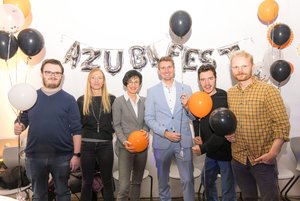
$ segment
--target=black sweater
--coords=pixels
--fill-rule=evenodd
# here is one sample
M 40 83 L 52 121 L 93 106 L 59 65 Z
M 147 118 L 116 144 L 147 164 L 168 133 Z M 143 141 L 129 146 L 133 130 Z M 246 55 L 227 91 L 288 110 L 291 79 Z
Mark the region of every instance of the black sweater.
M 212 129 L 209 124 L 209 118 L 210 114 L 213 110 L 217 108 L 222 107 L 228 108 L 227 99 L 227 95 L 226 91 L 217 88 L 217 92 L 213 95 L 211 96 L 213 103 L 212 109 L 211 112 L 200 120 L 198 119 L 193 121 L 194 130 L 195 132 L 195 136 L 199 136 L 199 129 L 200 131 L 200 135 L 202 139 L 203 143 L 200 147 L 201 151 L 201 154 L 206 154 L 210 158 L 217 160 L 226 161 L 230 161 L 232 157 L 231 154 L 231 143 L 224 138 L 226 137 L 221 137 L 220 135 L 216 135 Z
M 104 113 L 103 108 L 102 106 L 102 109 L 99 123 L 99 134 L 97 131 L 97 121 L 94 116 L 92 112 L 91 104 L 90 107 L 90 114 L 88 115 L 83 115 L 83 101 L 84 97 L 80 96 L 77 101 L 81 116 L 81 121 L 83 129 L 82 136 L 82 138 L 96 139 L 101 140 L 112 140 L 112 135 L 114 131 L 112 123 L 112 114 L 111 110 L 109 113 Z M 103 97 L 99 96 L 97 96 L 92 98 L 94 108 L 95 116 L 98 118 L 100 107 L 102 103 L 101 98 Z M 109 97 L 111 105 L 112 105 L 114 100 L 115 100 L 115 96 L 111 95 Z

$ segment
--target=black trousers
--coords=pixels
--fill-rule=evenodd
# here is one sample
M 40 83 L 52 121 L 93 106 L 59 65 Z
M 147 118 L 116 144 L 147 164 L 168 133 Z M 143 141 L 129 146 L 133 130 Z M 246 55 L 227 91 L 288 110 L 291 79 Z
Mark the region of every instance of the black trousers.
M 98 167 L 101 173 L 103 185 L 104 185 L 103 190 L 103 197 L 105 201 L 113 201 L 113 183 L 112 172 L 114 156 L 113 149 L 112 141 L 98 142 L 84 142 L 83 140 L 81 148 L 81 162 L 82 180 L 81 197 L 81 201 L 92 201 L 92 186 L 94 174 L 97 171 L 95 167 Z

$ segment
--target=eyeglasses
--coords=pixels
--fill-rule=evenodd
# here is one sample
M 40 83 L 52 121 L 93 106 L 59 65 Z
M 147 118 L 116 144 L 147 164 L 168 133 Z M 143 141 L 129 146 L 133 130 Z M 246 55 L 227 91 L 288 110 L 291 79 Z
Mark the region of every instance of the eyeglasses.
M 46 76 L 50 76 L 54 75 L 56 77 L 60 77 L 62 74 L 62 72 L 56 72 L 48 71 L 44 71 L 44 73 Z

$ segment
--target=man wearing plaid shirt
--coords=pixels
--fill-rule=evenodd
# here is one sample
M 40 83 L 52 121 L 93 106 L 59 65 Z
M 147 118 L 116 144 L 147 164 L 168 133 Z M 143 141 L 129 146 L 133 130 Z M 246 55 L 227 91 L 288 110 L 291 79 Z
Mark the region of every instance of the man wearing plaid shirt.
M 234 134 L 227 136 L 227 139 L 232 142 L 232 157 L 233 155 L 232 165 L 236 181 L 242 192 L 243 200 L 254 201 L 258 201 L 258 192 L 257 187 L 258 185 L 261 201 L 280 201 L 280 194 L 278 184 L 276 158 L 279 153 L 284 142 L 288 141 L 290 126 L 286 110 L 278 89 L 271 85 L 258 80 L 255 76 L 252 76 L 253 62 L 253 56 L 244 51 L 237 51 L 232 54 L 231 61 L 231 69 L 233 77 L 237 80 L 237 84 L 228 90 L 228 101 L 229 109 L 234 112 L 237 118 L 237 128 Z

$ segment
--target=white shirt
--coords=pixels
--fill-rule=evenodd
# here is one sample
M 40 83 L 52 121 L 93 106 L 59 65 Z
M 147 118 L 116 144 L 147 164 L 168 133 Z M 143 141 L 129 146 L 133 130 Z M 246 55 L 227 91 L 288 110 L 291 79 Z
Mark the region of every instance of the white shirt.
M 175 81 L 173 81 L 173 83 L 171 87 L 168 87 L 163 81 L 162 83 L 164 87 L 163 86 L 165 96 L 170 110 L 172 114 L 173 114 L 175 106 L 176 100 L 176 92 Z
M 136 97 L 136 102 L 133 101 L 129 96 L 127 92 L 127 90 L 124 94 L 124 97 L 127 102 L 128 100 L 129 99 L 132 106 L 136 115 L 137 118 L 138 116 L 138 104 L 137 104 L 140 98 L 141 97 L 137 94 L 136 93 L 137 99 Z

